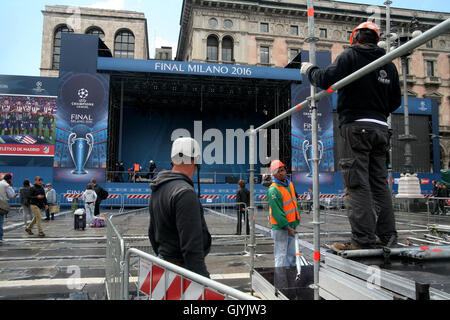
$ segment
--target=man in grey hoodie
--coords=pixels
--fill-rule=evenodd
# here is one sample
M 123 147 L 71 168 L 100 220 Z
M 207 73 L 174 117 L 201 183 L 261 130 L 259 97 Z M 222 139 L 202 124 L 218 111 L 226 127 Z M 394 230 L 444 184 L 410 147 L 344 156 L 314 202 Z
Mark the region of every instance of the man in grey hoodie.
M 156 178 L 152 180 L 151 185 L 152 194 L 149 206 L 150 215 L 149 238 L 156 255 L 165 260 L 207 277 L 210 277 L 205 264 L 205 257 L 209 252 L 211 244 L 211 236 L 208 230 L 204 217 L 203 209 L 193 186 L 192 178 L 200 158 L 200 149 L 198 143 L 190 138 L 180 138 L 174 141 L 172 148 L 172 159 L 173 169 L 160 172 Z

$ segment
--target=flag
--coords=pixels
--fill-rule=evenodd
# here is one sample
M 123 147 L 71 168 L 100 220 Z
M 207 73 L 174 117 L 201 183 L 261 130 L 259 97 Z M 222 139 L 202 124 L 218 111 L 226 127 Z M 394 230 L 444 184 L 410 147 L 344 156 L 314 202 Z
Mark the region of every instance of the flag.
M 38 141 L 37 140 L 28 135 L 24 136 L 18 136 L 14 139 L 20 143 L 25 144 L 34 144 Z

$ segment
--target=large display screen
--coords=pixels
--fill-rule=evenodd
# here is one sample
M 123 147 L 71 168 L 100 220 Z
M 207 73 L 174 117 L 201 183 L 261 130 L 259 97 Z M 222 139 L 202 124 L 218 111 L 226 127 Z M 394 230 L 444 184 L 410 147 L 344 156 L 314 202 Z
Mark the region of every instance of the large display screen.
M 51 157 L 54 155 L 55 132 L 55 118 L 57 106 L 56 103 L 56 97 L 48 96 L 19 95 L 7 94 L 0 94 L 0 155 L 7 156 L 28 156 Z

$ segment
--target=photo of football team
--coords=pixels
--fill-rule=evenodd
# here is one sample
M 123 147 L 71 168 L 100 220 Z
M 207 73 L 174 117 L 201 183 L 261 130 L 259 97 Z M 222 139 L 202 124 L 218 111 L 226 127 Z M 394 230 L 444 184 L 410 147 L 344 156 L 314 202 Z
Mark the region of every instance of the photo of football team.
M 13 95 L 0 95 L 0 134 L 9 136 L 30 134 L 42 139 L 50 143 L 54 143 L 56 107 L 56 97 L 19 96 Z

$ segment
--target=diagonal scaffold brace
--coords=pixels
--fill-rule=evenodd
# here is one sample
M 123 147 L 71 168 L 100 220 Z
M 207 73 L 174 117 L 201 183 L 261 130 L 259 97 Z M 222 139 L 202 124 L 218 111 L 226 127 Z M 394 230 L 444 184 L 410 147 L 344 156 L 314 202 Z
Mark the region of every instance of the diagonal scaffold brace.
M 250 281 L 252 281 L 252 276 L 254 269 L 254 258 L 256 247 L 254 231 L 255 227 L 255 221 L 254 210 L 255 206 L 254 187 L 255 142 L 258 132 L 271 126 L 307 107 L 311 107 L 312 115 L 313 137 L 313 203 L 314 213 L 313 217 L 314 231 L 314 296 L 315 300 L 320 299 L 319 292 L 320 244 L 320 235 L 315 232 L 320 231 L 319 212 L 319 201 L 318 197 L 319 191 L 318 161 L 317 154 L 318 149 L 317 130 L 314 138 L 314 121 L 316 121 L 316 131 L 317 129 L 317 109 L 315 105 L 316 102 L 364 76 L 382 66 L 402 56 L 442 34 L 450 31 L 450 18 L 449 18 L 420 35 L 362 68 L 358 70 L 332 85 L 331 87 L 316 94 L 314 86 L 311 89 L 311 96 L 302 102 L 255 129 L 252 125 L 249 131 L 250 167 L 250 203 L 249 212 L 251 221 L 250 252 L 251 257 L 250 274 Z M 313 0 L 308 0 L 308 24 L 309 32 L 314 38 L 314 15 Z M 310 41 L 310 62 L 315 64 L 315 41 Z

